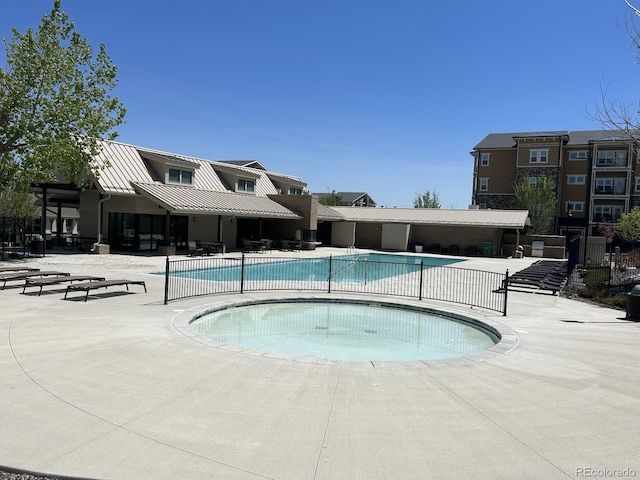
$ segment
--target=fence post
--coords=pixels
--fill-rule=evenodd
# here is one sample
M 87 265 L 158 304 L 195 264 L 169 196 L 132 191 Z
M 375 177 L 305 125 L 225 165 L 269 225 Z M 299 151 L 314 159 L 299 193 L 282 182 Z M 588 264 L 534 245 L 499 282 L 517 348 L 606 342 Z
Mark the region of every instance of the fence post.
M 244 288 L 244 284 L 245 264 L 245 255 L 246 254 L 242 253 L 241 262 L 241 268 L 240 293 L 243 293 Z
M 330 255 L 329 258 L 329 264 L 328 283 L 328 293 L 331 293 L 331 288 L 332 270 L 332 255 Z
M 164 297 L 164 305 L 168 305 L 168 300 L 169 280 L 169 258 L 167 255 L 166 259 L 165 270 L 165 276 Z
M 418 300 L 422 300 L 423 280 L 424 262 L 421 258 L 420 267 L 419 285 Z
M 505 275 L 504 284 L 504 299 L 503 312 L 503 316 L 507 316 L 507 306 L 508 286 L 509 272 L 507 268 Z

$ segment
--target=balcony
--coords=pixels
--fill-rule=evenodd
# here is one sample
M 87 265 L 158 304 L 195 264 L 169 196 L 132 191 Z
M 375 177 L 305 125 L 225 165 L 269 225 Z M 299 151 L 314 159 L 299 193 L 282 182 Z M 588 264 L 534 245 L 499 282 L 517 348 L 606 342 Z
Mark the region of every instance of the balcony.
M 625 186 L 617 186 L 615 187 L 596 187 L 594 190 L 593 195 L 626 196 L 630 194 L 626 190 Z

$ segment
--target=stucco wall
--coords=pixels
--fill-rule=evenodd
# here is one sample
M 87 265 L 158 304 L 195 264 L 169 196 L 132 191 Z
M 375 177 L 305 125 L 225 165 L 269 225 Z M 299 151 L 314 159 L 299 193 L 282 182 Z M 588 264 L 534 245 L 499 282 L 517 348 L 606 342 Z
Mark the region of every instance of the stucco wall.
M 382 228 L 382 224 L 376 223 L 356 223 L 355 240 L 355 246 L 359 248 L 376 249 L 381 248 Z
M 493 246 L 493 255 L 500 255 L 502 239 L 502 229 L 498 229 L 483 227 L 461 227 L 445 226 L 423 225 L 413 225 L 411 231 L 411 242 L 416 243 L 422 243 L 426 248 L 433 244 L 439 244 L 443 248 L 447 248 L 451 245 L 456 244 L 464 251 L 469 247 L 475 247 L 481 250 L 484 242 L 491 242 Z
M 332 245 L 339 247 L 344 247 L 351 246 L 355 245 L 355 222 L 333 222 L 332 227 Z
M 407 251 L 410 230 L 410 225 L 406 224 L 383 224 L 382 227 L 381 248 L 385 250 Z

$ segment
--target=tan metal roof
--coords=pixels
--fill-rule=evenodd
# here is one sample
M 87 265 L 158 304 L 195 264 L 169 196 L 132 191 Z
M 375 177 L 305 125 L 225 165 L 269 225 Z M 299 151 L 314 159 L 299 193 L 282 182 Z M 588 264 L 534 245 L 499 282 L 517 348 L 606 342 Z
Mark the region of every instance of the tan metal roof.
M 334 220 L 332 221 L 344 220 L 343 215 L 339 213 L 334 209 L 319 203 L 317 211 L 317 218 L 320 220 Z
M 436 225 L 467 226 L 487 226 L 499 228 L 522 228 L 527 225 L 528 217 L 528 210 L 484 210 L 480 209 L 472 210 L 429 209 L 419 208 L 375 208 L 353 207 L 329 207 L 341 215 L 345 221 L 419 224 Z
M 97 182 L 97 186 L 103 193 L 126 194 L 134 195 L 135 191 L 130 182 L 132 180 L 142 182 L 152 182 L 153 178 L 145 166 L 140 156 L 135 147 L 114 142 L 102 141 L 102 150 L 95 160 L 96 164 L 99 168 Z
M 220 192 L 154 183 L 134 183 L 133 185 L 136 191 L 172 213 L 185 214 L 207 214 L 244 216 L 268 218 L 299 219 L 300 216 L 269 198 L 252 195 L 246 195 L 230 192 Z
M 96 165 L 100 167 L 97 180 L 98 188 L 104 193 L 135 195 L 132 182 L 149 183 L 154 183 L 157 179 L 142 159 L 142 155 L 154 160 L 164 161 L 170 164 L 175 163 L 193 166 L 196 171 L 193 178 L 194 182 L 193 186 L 197 189 L 224 192 L 229 192 L 216 169 L 233 174 L 237 177 L 247 177 L 255 180 L 255 195 L 263 197 L 279 193 L 269 177 L 270 172 L 258 168 L 254 168 L 217 161 L 208 160 L 110 141 L 102 141 L 102 150 L 96 159 Z

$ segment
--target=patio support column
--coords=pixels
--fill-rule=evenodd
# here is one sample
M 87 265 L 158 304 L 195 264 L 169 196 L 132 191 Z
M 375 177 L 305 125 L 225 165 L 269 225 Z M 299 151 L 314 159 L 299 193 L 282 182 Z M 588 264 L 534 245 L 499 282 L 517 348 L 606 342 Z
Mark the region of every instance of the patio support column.
M 41 213 L 40 232 L 42 239 L 46 241 L 46 223 L 47 201 L 47 187 L 43 184 L 42 191 L 42 202 Z
M 165 246 L 169 246 L 170 244 L 170 227 L 171 215 L 169 210 L 167 210 L 166 213 L 165 221 L 164 236 L 164 242 Z
M 56 220 L 57 224 L 57 233 L 56 231 L 57 243 L 59 245 L 61 245 L 61 241 L 63 232 L 63 228 L 62 211 L 61 201 L 57 201 L 57 216 Z

